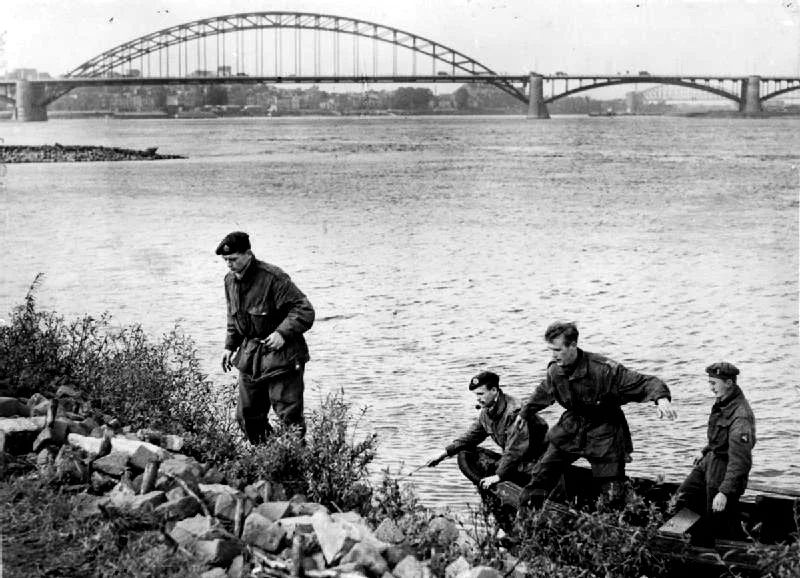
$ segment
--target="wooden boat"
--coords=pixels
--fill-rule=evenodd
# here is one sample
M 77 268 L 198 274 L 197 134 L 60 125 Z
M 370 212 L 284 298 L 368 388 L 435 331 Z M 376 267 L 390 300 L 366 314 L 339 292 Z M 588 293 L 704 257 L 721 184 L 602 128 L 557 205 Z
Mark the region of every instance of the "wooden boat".
M 658 529 L 653 546 L 657 553 L 677 567 L 690 569 L 704 576 L 725 573 L 756 576 L 764 575 L 763 549 L 777 550 L 798 540 L 798 519 L 800 515 L 800 492 L 775 491 L 768 488 L 751 485 L 740 501 L 742 529 L 742 540 L 718 539 L 704 543 L 698 540 L 699 515 L 685 508 L 670 517 Z M 458 465 L 463 474 L 479 488 L 479 492 L 501 527 L 509 531 L 518 510 L 522 485 L 509 481 L 500 482 L 488 490 L 480 489 L 479 481 L 488 474 L 486 464 L 500 455 L 479 447 L 477 452 L 463 452 L 458 455 Z M 591 469 L 573 465 L 568 468 L 558 487 L 545 502 L 544 507 L 567 519 L 579 517 L 578 508 L 592 504 L 596 498 Z M 666 513 L 679 484 L 641 477 L 628 477 L 634 492 Z M 630 524 L 630 533 L 637 532 L 635 523 Z

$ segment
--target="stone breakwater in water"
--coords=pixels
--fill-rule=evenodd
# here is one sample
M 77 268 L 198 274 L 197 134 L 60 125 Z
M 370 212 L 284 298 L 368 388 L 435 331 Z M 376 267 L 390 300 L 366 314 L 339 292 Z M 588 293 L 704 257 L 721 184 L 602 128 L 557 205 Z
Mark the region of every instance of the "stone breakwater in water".
M 355 512 L 331 512 L 324 505 L 307 501 L 302 495 L 288 496 L 282 485 L 263 480 L 239 488 L 229 484 L 218 469 L 181 453 L 185 441 L 179 436 L 148 430 L 132 431 L 113 417 L 92 415 L 78 392 L 67 386 L 61 386 L 52 400 L 37 393 L 30 398 L 0 397 L 0 480 L 17 470 L 17 474 L 41 476 L 75 494 L 73 516 L 106 518 L 121 527 L 135 520 L 160 528 L 167 541 L 204 567 L 201 578 L 242 578 L 246 576 L 276 578 L 434 578 L 428 561 L 414 555 L 409 539 L 394 520 L 385 518 L 375 527 Z M 524 578 L 527 564 L 509 556 L 506 573 L 484 566 L 472 566 L 463 555 L 447 565 L 444 578 Z M 442 549 L 448 544 L 459 544 L 462 550 L 477 553 L 478 543 L 451 518 L 436 515 L 429 522 L 428 532 Z
M 53 145 L 30 146 L 20 145 L 8 145 L 0 146 L 0 163 L 30 163 L 63 162 L 116 161 L 179 159 L 187 157 L 177 155 L 165 155 L 157 153 L 157 146 L 140 150 L 111 147 L 84 145 L 62 145 L 57 143 Z

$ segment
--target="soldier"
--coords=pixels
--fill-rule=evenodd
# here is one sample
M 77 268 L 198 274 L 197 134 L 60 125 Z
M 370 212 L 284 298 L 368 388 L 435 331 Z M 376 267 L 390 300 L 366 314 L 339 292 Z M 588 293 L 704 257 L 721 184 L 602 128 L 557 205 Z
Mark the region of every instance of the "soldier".
M 738 369 L 732 363 L 720 362 L 707 366 L 708 382 L 716 400 L 712 407 L 708 423 L 708 443 L 703 449 L 692 470 L 677 491 L 675 510 L 686 507 L 705 517 L 705 532 L 717 537 L 736 538 L 741 537 L 741 528 L 738 523 L 738 506 L 740 497 L 746 489 L 749 474 L 752 464 L 752 451 L 756 442 L 755 419 L 749 403 L 737 383 Z
M 669 389 L 660 378 L 637 373 L 606 357 L 579 349 L 577 344 L 579 333 L 574 323 L 556 322 L 547 327 L 545 337 L 553 358 L 548 366 L 546 377 L 524 404 L 517 419 L 519 425 L 531 415 L 557 402 L 566 409 L 555 426 L 550 429 L 548 448 L 534 467 L 530 484 L 524 488 L 521 497 L 521 504 L 541 503 L 556 485 L 567 466 L 583 456 L 591 464 L 593 477 L 600 487 L 609 494 L 612 502 L 620 502 L 624 497 L 625 466 L 633 449 L 629 428 L 621 406 L 629 402 L 655 401 L 658 416 L 673 419 L 677 416 L 671 405 Z
M 237 420 L 251 443 L 263 443 L 272 429 L 267 418 L 271 407 L 285 425 L 298 425 L 303 433 L 305 426 L 303 414 L 304 368 L 309 358 L 308 348 L 303 335 L 313 324 L 315 313 L 311 304 L 286 273 L 276 266 L 256 259 L 252 251 L 248 234 L 236 231 L 227 235 L 217 247 L 216 254 L 221 255 L 230 270 L 224 280 L 227 309 L 227 329 L 224 352 L 222 358 L 222 369 L 226 372 L 235 366 L 239 371 Z
M 534 414 L 516 430 L 512 428 L 521 406 L 519 400 L 503 392 L 499 385 L 499 375 L 490 371 L 484 371 L 473 377 L 469 384 L 469 390 L 476 394 L 476 408 L 481 410 L 479 416 L 465 433 L 446 447 L 445 451 L 428 460 L 426 465 L 433 468 L 448 457 L 464 452 L 477 453 L 474 461 L 480 464 L 485 475 L 480 481 L 480 487 L 486 489 L 501 481 L 507 480 L 527 482 L 531 465 L 543 451 L 545 446 L 545 438 L 548 428 L 547 423 L 540 417 Z M 489 436 L 503 450 L 502 455 L 477 446 Z

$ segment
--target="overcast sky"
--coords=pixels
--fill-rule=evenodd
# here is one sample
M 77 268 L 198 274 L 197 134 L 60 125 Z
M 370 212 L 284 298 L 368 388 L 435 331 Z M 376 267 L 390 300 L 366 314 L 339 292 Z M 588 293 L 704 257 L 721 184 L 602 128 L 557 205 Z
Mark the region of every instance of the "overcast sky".
M 21 0 L 4 2 L 0 12 L 0 33 L 5 32 L 5 55 L 0 57 L 0 69 L 34 68 L 59 76 L 96 55 L 122 43 L 163 28 L 199 19 L 240 12 L 280 10 L 323 13 L 371 21 L 426 37 L 464 53 L 499 72 L 522 74 L 532 70 L 546 74 L 560 71 L 603 74 L 646 69 L 654 74 L 765 75 L 800 76 L 800 0 L 339 0 L 275 0 L 268 2 L 236 0 Z

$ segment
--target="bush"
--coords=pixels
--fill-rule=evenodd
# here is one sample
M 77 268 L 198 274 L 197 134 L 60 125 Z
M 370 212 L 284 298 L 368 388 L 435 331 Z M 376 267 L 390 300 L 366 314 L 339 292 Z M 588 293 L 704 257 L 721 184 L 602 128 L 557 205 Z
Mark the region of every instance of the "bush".
M 338 510 L 354 510 L 365 514 L 369 507 L 372 490 L 368 480 L 368 465 L 374 460 L 377 438 L 373 434 L 360 441 L 356 440 L 357 422 L 341 392 L 328 395 L 321 403 L 320 408 L 307 415 L 307 431 L 304 439 L 297 428 L 277 427 L 265 444 L 256 446 L 237 460 L 226 463 L 222 469 L 229 480 L 236 480 L 239 485 L 261 479 L 282 484 L 290 495 L 296 493 L 305 495 L 308 499 Z
M 568 509 L 554 505 L 547 505 L 539 510 L 528 511 L 518 519 L 514 534 L 520 538 L 517 554 L 524 560 L 544 557 L 561 566 L 582 568 L 600 576 L 631 577 L 663 575 L 666 570 L 666 562 L 657 556 L 652 546 L 658 529 L 664 521 L 663 515 L 655 506 L 629 490 L 624 508 L 620 511 L 611 510 L 604 505 L 601 497 L 594 511 Z M 642 524 L 637 527 L 628 524 L 628 520 L 635 520 Z
M 119 328 L 113 325 L 109 315 L 98 317 L 85 316 L 70 322 L 53 312 L 41 312 L 36 307 L 35 293 L 42 281 L 41 273 L 35 278 L 22 304 L 12 312 L 10 324 L 0 327 L 0 380 L 12 396 L 27 397 L 37 392 L 52 398 L 60 386 L 69 385 L 78 390 L 97 417 L 111 416 L 134 428 L 151 428 L 184 436 L 188 441 L 188 452 L 205 461 L 217 461 L 235 454 L 240 438 L 232 413 L 235 396 L 232 388 L 215 388 L 202 371 L 194 342 L 177 327 L 158 341 L 151 340 L 139 325 Z

